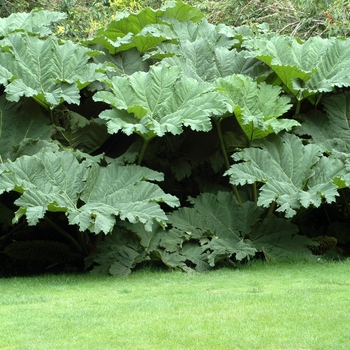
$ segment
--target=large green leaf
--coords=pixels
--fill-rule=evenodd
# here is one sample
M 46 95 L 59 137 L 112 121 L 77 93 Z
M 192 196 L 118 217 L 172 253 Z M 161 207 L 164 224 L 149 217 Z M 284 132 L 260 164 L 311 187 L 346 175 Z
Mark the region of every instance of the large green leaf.
M 130 231 L 122 227 L 116 226 L 110 235 L 107 236 L 85 260 L 85 267 L 88 268 L 93 267 L 91 273 L 95 274 L 118 275 L 118 276 L 130 274 L 132 269 L 139 263 L 149 259 L 147 253 L 140 243 L 140 240 Z
M 121 130 L 128 135 L 135 133 L 139 134 L 148 141 L 156 136 L 162 136 L 167 132 L 174 134 L 180 134 L 184 125 L 196 131 L 209 131 L 211 127 L 210 115 L 220 115 L 226 112 L 226 107 L 223 102 L 224 98 L 216 91 L 212 85 L 204 82 L 200 83 L 193 79 L 183 77 L 181 69 L 177 67 L 153 66 L 149 72 L 137 72 L 130 76 L 122 77 L 115 76 L 111 80 L 111 91 L 99 91 L 94 96 L 94 100 L 109 103 L 115 109 L 105 111 L 100 114 L 100 118 L 108 120 L 107 126 L 110 133 L 116 133 Z
M 244 162 L 232 165 L 230 170 L 225 173 L 230 176 L 230 182 L 235 185 L 251 184 L 257 181 L 265 184 L 260 189 L 258 204 L 267 208 L 274 200 L 279 205 L 278 211 L 285 212 L 286 217 L 292 217 L 300 207 L 319 206 L 324 198 L 329 203 L 334 201 L 337 194 L 337 187 L 332 181 L 343 168 L 331 158 L 321 157 L 320 149 L 315 143 L 304 146 L 301 139 L 294 135 L 285 133 L 281 136 L 274 135 L 261 141 L 258 148 L 248 148 L 233 155 L 234 160 Z M 320 174 L 327 174 L 327 176 L 320 176 Z
M 146 52 L 164 41 L 173 39 L 172 33 L 169 27 L 171 24 L 165 24 L 168 18 L 175 19 L 182 21 L 197 21 L 202 19 L 203 15 L 199 10 L 179 1 L 177 2 L 169 2 L 159 9 L 155 10 L 148 8 L 143 9 L 137 13 L 133 14 L 124 12 L 117 15 L 115 19 L 105 28 L 99 30 L 94 38 L 88 41 L 89 44 L 98 44 L 104 47 L 112 54 L 134 48 L 141 52 Z
M 163 59 L 163 64 L 167 64 L 171 66 L 182 66 L 184 76 L 193 78 L 199 81 L 213 82 L 218 78 L 240 73 L 247 73 L 250 69 L 250 63 L 252 60 L 246 59 L 244 50 L 239 52 L 234 49 L 230 50 L 224 47 L 216 46 L 214 49 L 207 39 L 198 39 L 194 42 L 188 41 L 182 41 L 178 46 L 176 55 Z
M 178 198 L 164 193 L 158 185 L 146 181 L 163 181 L 163 175 L 162 174 L 149 169 L 134 165 L 126 166 L 121 166 L 113 162 L 104 168 L 94 164 L 91 168 L 86 182 L 86 186 L 80 198 L 85 204 L 69 215 L 70 222 L 73 224 L 78 224 L 81 230 L 89 229 L 92 232 L 109 232 L 115 223 L 115 217 L 118 216 L 123 220 L 127 220 L 132 223 L 142 222 L 147 230 L 151 230 L 154 219 L 164 227 L 167 220 L 167 218 L 164 212 L 160 207 L 158 203 L 165 203 L 172 207 L 178 206 Z
M 293 86 L 294 81 L 298 80 L 305 82 L 309 80 L 311 76 L 315 71 L 315 62 L 318 62 L 319 57 L 326 51 L 327 41 L 320 38 L 316 38 L 310 39 L 305 45 L 294 38 L 282 36 L 276 36 L 271 38 L 260 38 L 249 40 L 244 43 L 244 46 L 251 50 L 251 55 L 266 63 L 269 67 L 273 69 L 288 89 L 296 95 L 299 93 Z
M 350 150 L 350 130 L 349 126 L 350 106 L 350 92 L 344 92 L 344 93 L 328 96 L 322 99 L 324 111 L 312 111 L 303 117 L 303 123 L 296 130 L 298 134 L 311 136 L 313 141 L 323 148 L 327 152 L 331 152 L 335 150 L 348 153 Z
M 102 79 L 102 73 L 99 73 L 100 66 L 89 62 L 90 56 L 99 54 L 72 42 L 68 41 L 61 43 L 54 37 L 52 36 L 44 40 L 34 36 L 22 36 L 19 34 L 14 34 L 9 36 L 0 43 L 0 45 L 6 46 L 6 51 L 0 52 L 0 81 L 7 79 L 9 82 L 5 90 L 8 100 L 18 102 L 21 96 L 32 97 L 47 109 L 55 107 L 64 102 L 70 103 L 79 104 L 80 98 L 79 90 L 98 79 Z M 9 79 L 9 71 L 12 75 Z
M 56 140 L 60 141 L 62 145 L 71 147 L 73 149 L 78 149 L 87 153 L 91 153 L 99 148 L 107 139 L 109 135 L 104 121 L 98 118 L 94 118 L 88 119 L 75 112 L 65 109 L 56 112 L 61 115 L 62 128 L 56 134 Z
M 190 201 L 193 204 L 196 214 L 202 218 L 201 222 L 204 224 L 205 229 L 208 229 L 219 237 L 223 238 L 230 237 L 235 237 L 238 241 L 250 233 L 252 224 L 253 226 L 263 211 L 253 203 L 247 200 L 242 206 L 237 201 L 234 195 L 229 192 L 218 192 L 217 194 L 205 193 L 195 198 L 191 198 Z M 176 219 L 172 216 L 169 217 L 174 226 L 180 228 Z M 180 208 L 177 212 L 181 212 Z
M 5 95 L 0 96 L 0 156 L 4 162 L 7 158 L 14 159 L 12 153 L 19 147 L 22 142 L 30 140 L 51 140 L 54 126 L 49 124 L 48 118 L 43 115 L 42 112 L 37 104 L 30 100 L 26 100 L 19 103 L 10 102 L 5 99 Z
M 297 121 L 289 119 L 278 118 L 288 111 L 291 106 L 289 98 L 281 94 L 281 87 L 269 85 L 264 82 L 259 84 L 251 78 L 247 76 L 237 74 L 224 78 L 218 79 L 215 85 L 220 88 L 220 91 L 226 99 L 229 110 L 235 115 L 237 120 L 245 134 L 247 138 L 250 142 L 256 139 L 263 138 L 272 133 L 278 133 L 283 130 L 289 130 L 295 126 L 300 125 Z
M 163 63 L 172 66 L 181 66 L 183 70 L 184 76 L 193 78 L 199 81 L 204 81 L 213 82 L 219 77 L 224 77 L 236 73 L 240 73 L 257 76 L 258 71 L 260 79 L 265 74 L 267 66 L 254 58 L 246 58 L 246 51 L 238 51 L 234 48 L 238 41 L 223 34 L 222 29 L 225 25 L 217 25 L 209 24 L 205 19 L 198 23 L 188 22 L 182 22 L 171 20 L 173 36 L 177 41 L 177 43 L 163 43 L 159 45 L 152 51 L 144 56 L 148 57 L 160 59 L 164 58 Z
M 169 216 L 169 220 L 172 226 L 192 239 L 204 240 L 202 251 L 209 251 L 208 262 L 210 266 L 214 266 L 218 261 L 230 258 L 233 254 L 237 261 L 255 255 L 256 250 L 249 241 L 244 240 L 250 234 L 252 226 L 259 220 L 262 210 L 253 203 L 248 201 L 241 205 L 236 201 L 235 197 L 232 193 L 224 192 L 219 192 L 217 195 L 206 193 L 190 200 L 194 208 L 182 208 L 173 213 Z
M 344 39 L 330 40 L 328 42 L 328 51 L 323 55 L 321 49 L 318 63 L 316 66 L 317 70 L 312 76 L 310 80 L 306 85 L 306 89 L 309 91 L 325 92 L 329 92 L 333 91 L 334 87 L 350 87 L 350 73 L 348 69 L 350 62 L 350 39 Z
M 169 42 L 165 42 L 158 45 L 152 51 L 147 53 L 145 57 L 159 58 L 170 57 L 176 55 L 182 56 L 183 54 L 186 56 L 191 54 L 190 51 L 196 49 L 196 46 L 192 46 L 189 44 L 193 44 L 197 41 L 201 42 L 204 40 L 207 44 L 210 51 L 214 51 L 215 48 L 220 48 L 232 49 L 238 42 L 237 40 L 230 38 L 220 32 L 222 25 L 214 25 L 209 23 L 204 18 L 201 22 L 195 23 L 191 21 L 180 21 L 172 19 L 166 21 L 172 26 L 168 29 L 171 30 L 170 36 L 176 39 Z M 183 45 L 186 44 L 189 46 L 182 47 L 178 45 L 179 43 Z M 204 46 L 203 48 L 202 54 L 206 54 Z M 199 55 L 196 59 L 202 59 Z
M 310 245 L 314 245 L 315 242 L 305 236 L 297 234 L 298 232 L 298 227 L 287 220 L 282 218 L 277 218 L 273 215 L 269 215 L 265 220 L 254 227 L 250 236 L 251 239 L 254 243 L 254 245 L 259 251 L 264 253 L 265 258 L 273 260 L 283 259 L 285 260 L 289 258 L 292 259 L 304 257 L 313 255 L 307 246 Z
M 245 46 L 252 50 L 251 55 L 266 63 L 273 69 L 291 93 L 292 92 L 299 100 L 306 98 L 319 92 L 327 92 L 332 91 L 334 87 L 346 87 L 350 86 L 350 74 L 348 68 L 350 61 L 350 48 L 348 39 L 322 39 L 319 37 L 312 37 L 305 42 L 301 42 L 294 38 L 280 36 L 276 36 L 271 38 L 260 38 L 251 40 L 246 42 Z
M 61 20 L 66 18 L 67 16 L 65 13 L 55 12 L 44 10 L 33 10 L 29 13 L 12 13 L 9 17 L 5 18 L 0 18 L 0 37 L 4 37 L 8 35 L 12 32 L 19 31 L 24 31 L 38 34 L 43 35 L 47 35 L 51 34 L 50 26 L 53 22 Z
M 104 49 L 100 50 L 104 52 L 104 55 L 100 55 L 93 57 L 94 61 L 101 63 L 106 63 L 112 65 L 113 69 L 107 70 L 109 71 L 105 74 L 110 78 L 115 75 L 123 76 L 126 75 L 130 75 L 138 71 L 148 71 L 151 62 L 145 60 L 142 54 L 134 48 L 129 50 L 119 52 L 113 55 Z M 95 46 L 97 50 L 100 46 Z
M 171 20 L 171 28 L 179 42 L 194 42 L 201 39 L 206 39 L 210 45 L 212 49 L 216 47 L 224 47 L 228 49 L 232 49 L 239 41 L 226 35 L 222 29 L 226 26 L 222 24 L 214 25 L 210 23 L 204 18 L 201 22 Z
M 14 202 L 19 208 L 16 214 L 16 221 L 25 214 L 29 225 L 36 225 L 40 219 L 44 217 L 46 211 L 57 212 L 65 212 L 70 224 L 77 224 L 81 231 L 89 230 L 95 233 L 103 232 L 107 233 L 111 231 L 116 221 L 116 216 L 133 223 L 140 222 L 150 231 L 154 219 L 164 226 L 167 219 L 164 212 L 159 206 L 158 202 L 164 202 L 171 206 L 178 206 L 178 201 L 175 197 L 166 194 L 155 184 L 146 181 L 162 181 L 162 174 L 156 172 L 146 168 L 134 166 L 120 166 L 115 163 L 111 163 L 106 167 L 102 167 L 90 159 L 80 162 L 70 151 L 54 152 L 47 151 L 31 156 L 24 156 L 19 158 L 14 162 L 9 161 L 0 165 L 0 194 L 5 191 L 17 191 L 21 196 Z

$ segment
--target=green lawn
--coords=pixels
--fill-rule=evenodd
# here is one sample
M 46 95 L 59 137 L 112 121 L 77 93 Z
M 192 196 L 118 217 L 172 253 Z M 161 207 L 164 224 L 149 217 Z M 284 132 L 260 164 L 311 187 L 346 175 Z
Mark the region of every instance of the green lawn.
M 233 270 L 225 269 L 199 274 L 143 270 L 126 277 L 109 277 L 86 275 L 64 275 L 21 278 L 0 279 L 0 350 L 27 350 L 82 349 L 100 350 L 115 349 L 151 350 L 186 349 L 320 349 L 331 350 L 350 349 L 350 261 L 335 263 L 256 264 Z

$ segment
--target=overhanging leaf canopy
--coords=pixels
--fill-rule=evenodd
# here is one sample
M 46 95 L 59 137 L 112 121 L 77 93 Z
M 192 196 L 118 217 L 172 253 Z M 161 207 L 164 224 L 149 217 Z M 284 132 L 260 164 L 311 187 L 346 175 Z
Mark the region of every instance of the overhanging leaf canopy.
M 162 136 L 167 132 L 174 134 L 181 134 L 183 125 L 197 131 L 209 131 L 211 127 L 210 116 L 223 114 L 227 111 L 223 96 L 218 93 L 211 84 L 197 81 L 190 78 L 184 78 L 180 67 L 152 66 L 149 72 L 137 72 L 130 76 L 122 77 L 115 76 L 111 80 L 111 91 L 99 91 L 94 96 L 94 101 L 102 101 L 112 105 L 114 109 L 104 111 L 100 114 L 100 118 L 108 120 L 108 129 L 110 133 L 116 133 L 120 130 L 127 134 L 138 133 L 147 141 L 157 136 Z
M 21 196 L 14 202 L 19 207 L 15 217 L 16 221 L 25 214 L 29 225 L 36 225 L 44 216 L 47 211 L 66 213 L 69 223 L 78 225 L 81 231 L 89 230 L 95 233 L 103 232 L 107 233 L 111 231 L 116 221 L 116 216 L 134 223 L 141 222 L 147 230 L 151 230 L 154 219 L 164 226 L 167 219 L 164 212 L 159 206 L 158 202 L 164 202 L 171 206 L 178 206 L 178 201 L 176 197 L 166 194 L 155 184 L 146 181 L 157 181 L 162 180 L 162 174 L 140 166 L 120 166 L 114 162 L 103 168 L 90 159 L 79 162 L 71 151 L 53 152 L 40 152 L 32 157 L 24 156 L 13 162 L 8 161 L 0 165 L 0 193 L 12 191 L 18 192 Z
M 233 155 L 234 161 L 244 161 L 233 165 L 225 174 L 230 176 L 230 182 L 235 185 L 251 184 L 257 181 L 265 184 L 260 189 L 258 205 L 268 207 L 274 200 L 279 206 L 278 211 L 285 212 L 286 217 L 292 217 L 301 206 L 307 208 L 312 205 L 318 207 L 324 198 L 329 203 L 334 201 L 337 194 L 337 187 L 332 181 L 341 173 L 344 166 L 334 159 L 321 156 L 320 148 L 316 144 L 303 145 L 301 139 L 294 135 L 285 133 L 281 136 L 272 135 L 258 144 L 259 148 L 247 148 Z

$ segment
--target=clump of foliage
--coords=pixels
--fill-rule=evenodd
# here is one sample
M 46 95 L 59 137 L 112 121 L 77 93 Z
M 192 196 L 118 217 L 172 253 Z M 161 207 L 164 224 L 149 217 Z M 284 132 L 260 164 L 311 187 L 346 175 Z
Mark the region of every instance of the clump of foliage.
M 203 271 L 223 265 L 234 265 L 253 259 L 272 260 L 311 256 L 318 241 L 310 238 L 322 235 L 331 236 L 345 248 L 350 242 L 347 232 L 349 225 L 349 110 L 349 39 L 314 37 L 304 40 L 259 28 L 210 24 L 198 9 L 182 2 L 170 2 L 158 9 L 146 8 L 134 13 L 121 13 L 88 39 L 75 42 L 53 34 L 54 23 L 61 23 L 67 14 L 35 10 L 29 13 L 14 14 L 0 22 L 0 82 L 2 89 L 0 100 L 0 222 L 1 226 L 0 247 L 6 259 L 13 259 L 15 247 L 35 247 L 35 255 L 47 255 L 48 241 L 69 245 L 69 253 L 95 273 L 128 274 L 137 266 L 149 261 L 188 271 Z M 37 227 L 36 238 L 30 230 Z

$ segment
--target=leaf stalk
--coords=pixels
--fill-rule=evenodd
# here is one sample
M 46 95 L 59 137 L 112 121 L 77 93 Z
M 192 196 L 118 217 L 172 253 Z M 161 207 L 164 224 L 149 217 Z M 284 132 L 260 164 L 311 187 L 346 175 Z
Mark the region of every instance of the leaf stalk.
M 141 165 L 142 162 L 144 157 L 145 152 L 150 141 L 150 138 L 148 141 L 147 139 L 143 139 L 143 144 L 138 158 L 137 165 Z
M 229 170 L 230 168 L 230 164 L 229 159 L 226 148 L 222 132 L 221 126 L 222 118 L 218 119 L 220 120 L 214 119 L 216 127 L 218 133 L 219 141 L 221 149 L 225 162 L 226 169 Z M 237 186 L 232 184 L 232 188 L 235 196 L 238 202 L 238 203 L 242 205 L 243 203 L 238 191 Z

